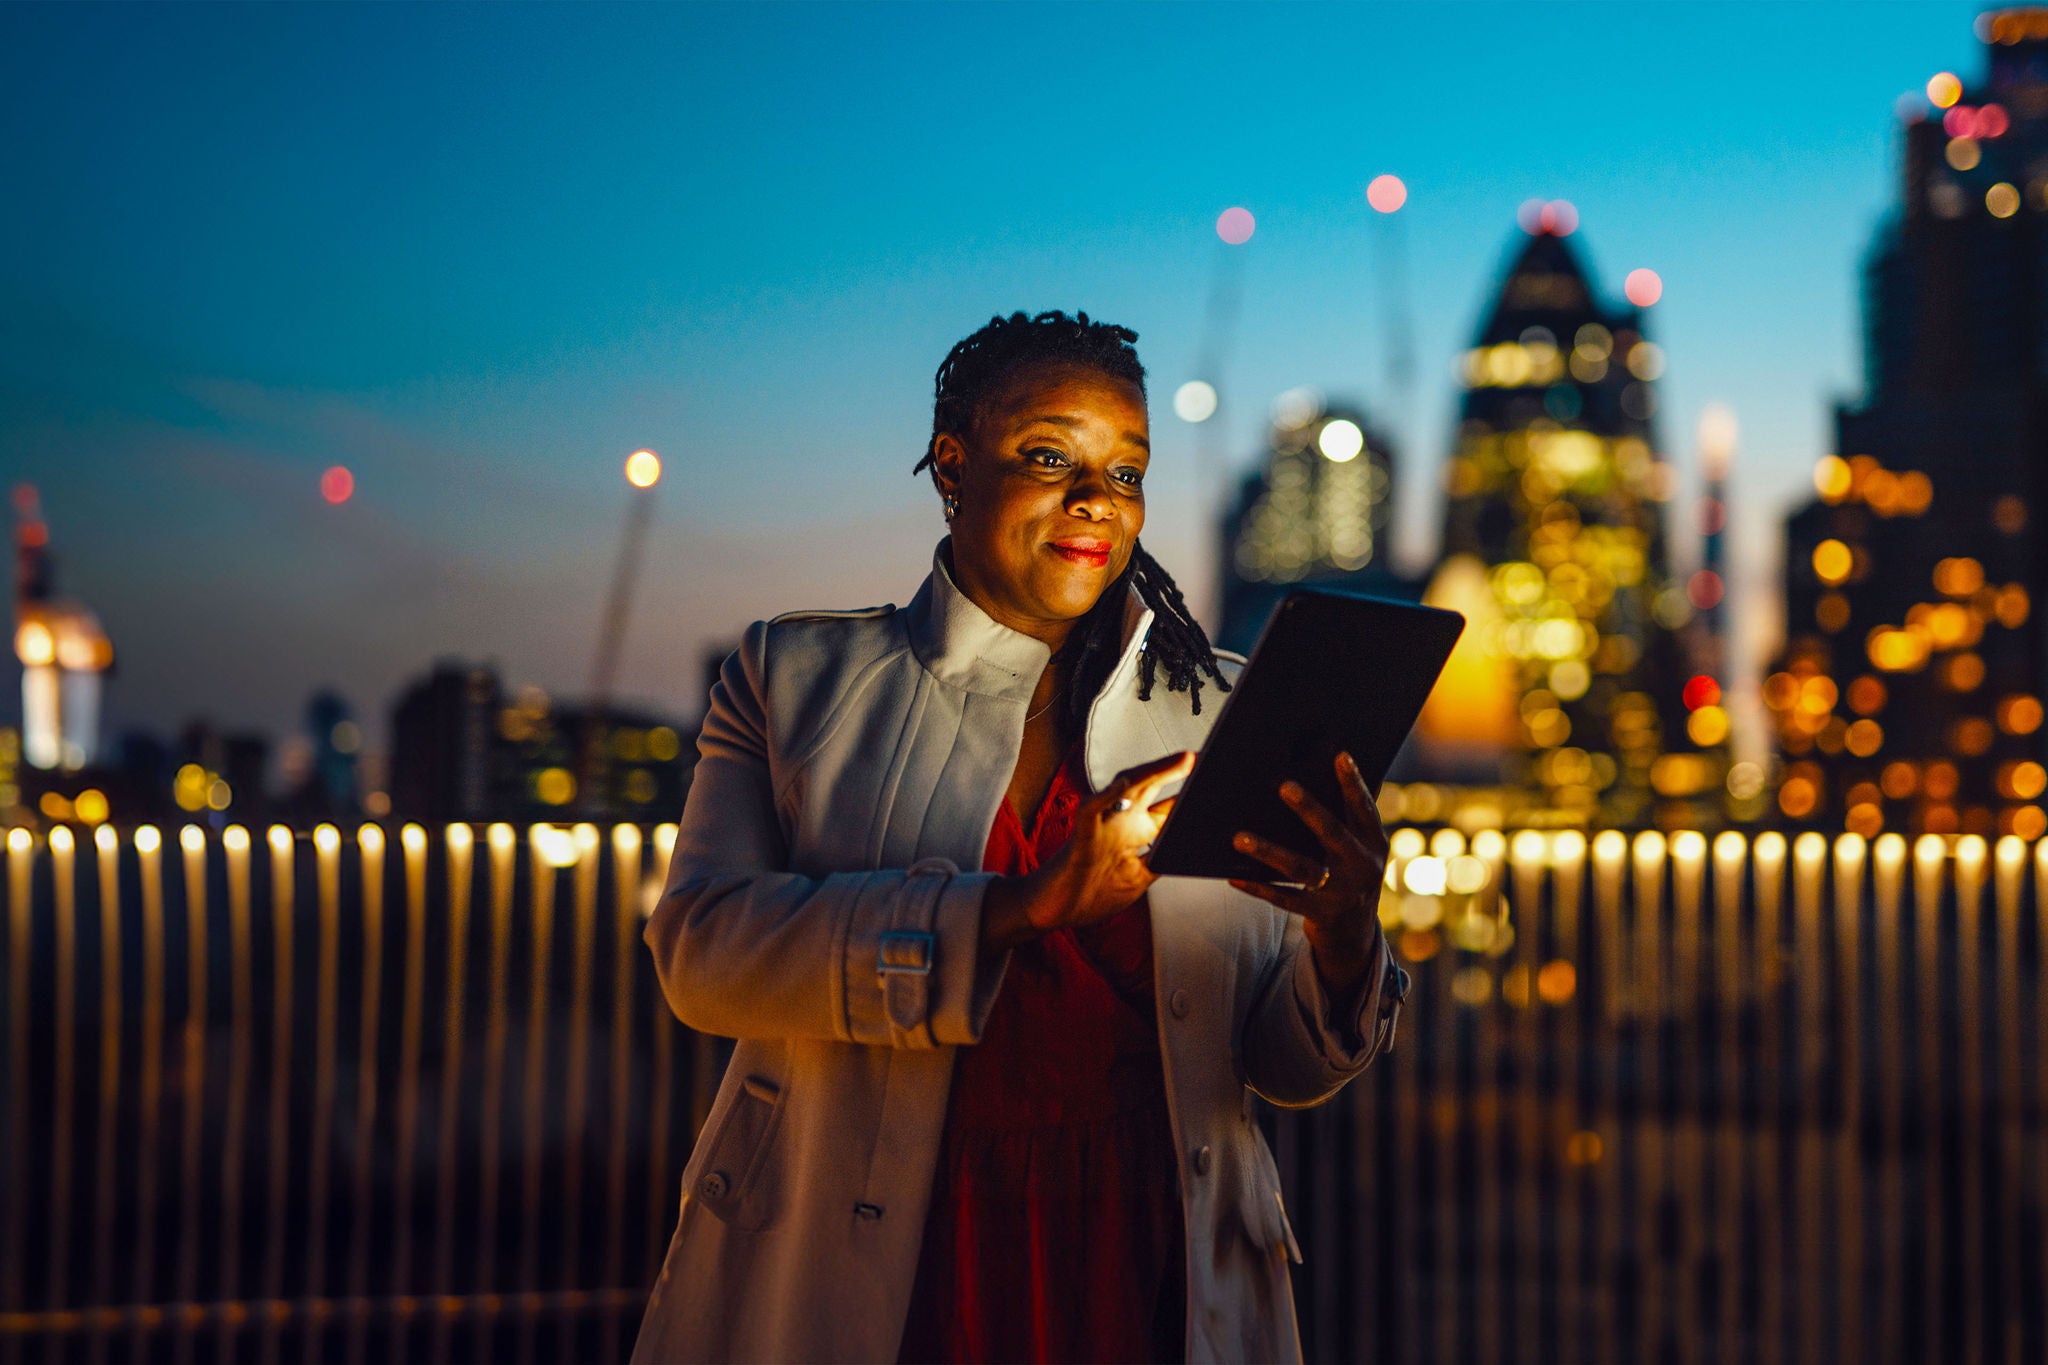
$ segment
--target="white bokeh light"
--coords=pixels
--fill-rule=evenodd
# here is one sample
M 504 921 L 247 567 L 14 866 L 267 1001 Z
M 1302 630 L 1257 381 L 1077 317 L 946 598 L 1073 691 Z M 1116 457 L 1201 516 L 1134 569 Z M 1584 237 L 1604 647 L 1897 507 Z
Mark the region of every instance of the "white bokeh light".
M 1174 394 L 1173 408 L 1178 418 L 1190 423 L 1201 423 L 1213 416 L 1218 406 L 1218 396 L 1214 386 L 1202 380 L 1191 380 L 1180 386 Z
M 1326 424 L 1318 435 L 1317 445 L 1323 456 L 1335 463 L 1346 463 L 1356 458 L 1364 448 L 1364 436 L 1360 427 L 1349 419 L 1337 418 Z

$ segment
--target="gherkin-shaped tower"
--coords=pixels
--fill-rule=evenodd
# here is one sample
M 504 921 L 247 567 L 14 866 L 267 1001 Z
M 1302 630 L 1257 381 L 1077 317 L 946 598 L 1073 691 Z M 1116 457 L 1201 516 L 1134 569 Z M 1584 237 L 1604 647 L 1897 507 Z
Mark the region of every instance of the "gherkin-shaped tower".
M 1489 697 L 1489 708 L 1438 706 L 1426 720 L 1425 737 L 1452 751 L 1464 740 L 1480 741 L 1507 789 L 1511 820 L 1557 825 L 1715 822 L 1722 812 L 1728 714 L 1692 680 L 1688 631 L 1695 604 L 1670 576 L 1663 507 L 1673 492 L 1673 470 L 1656 453 L 1653 428 L 1663 353 L 1645 335 L 1639 309 L 1607 306 L 1596 294 L 1570 237 L 1548 214 L 1519 250 L 1462 364 L 1461 420 L 1447 469 L 1443 555 L 1431 598 L 1466 610 L 1473 623 L 1465 667 L 1473 698 Z

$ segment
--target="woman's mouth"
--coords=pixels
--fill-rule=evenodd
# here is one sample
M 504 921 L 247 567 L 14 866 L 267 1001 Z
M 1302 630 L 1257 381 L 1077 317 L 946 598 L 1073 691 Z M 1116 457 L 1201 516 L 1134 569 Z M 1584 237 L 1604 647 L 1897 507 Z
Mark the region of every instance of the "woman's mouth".
M 1107 541 L 1081 540 L 1071 540 L 1052 543 L 1049 548 L 1072 564 L 1097 569 L 1106 567 L 1110 557 L 1111 547 Z

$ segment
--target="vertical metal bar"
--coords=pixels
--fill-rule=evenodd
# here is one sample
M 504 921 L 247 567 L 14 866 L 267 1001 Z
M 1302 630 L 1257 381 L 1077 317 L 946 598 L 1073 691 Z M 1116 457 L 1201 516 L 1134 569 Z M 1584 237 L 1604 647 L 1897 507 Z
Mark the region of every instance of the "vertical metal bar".
M 632 1003 L 636 952 L 640 942 L 639 893 L 640 889 L 642 838 L 637 826 L 622 823 L 613 829 L 614 881 L 614 947 L 611 1031 L 611 1083 L 606 1205 L 606 1255 L 600 1284 L 607 1289 L 624 1287 L 628 1153 L 627 1130 L 631 1098 Z M 615 1365 L 618 1354 L 618 1332 L 603 1333 L 603 1365 Z M 666 1198 L 666 1190 L 648 1191 L 649 1202 L 659 1203 Z
M 1786 1138 L 1783 1119 L 1783 1075 L 1788 1063 L 1783 992 L 1783 902 L 1787 840 L 1777 831 L 1767 831 L 1754 842 L 1755 949 L 1759 982 L 1758 1018 L 1761 1074 L 1756 1206 L 1760 1212 L 1756 1233 L 1759 1247 L 1757 1343 L 1761 1365 L 1771 1365 L 1785 1359 L 1785 1242 L 1788 1231 L 1781 1223 L 1781 1174 Z
M 1514 1255 L 1514 1278 L 1502 1287 L 1512 1300 L 1501 1313 L 1521 1350 L 1540 1354 L 1556 1347 L 1545 1334 L 1545 1310 L 1558 1302 L 1555 1290 L 1544 1285 L 1546 1270 L 1556 1269 L 1541 1253 L 1544 1229 L 1559 1226 L 1555 1214 L 1546 1219 L 1544 1201 L 1556 1157 L 1549 1135 L 1558 1129 L 1556 1095 L 1544 1075 L 1546 1045 L 1555 1037 L 1537 988 L 1545 944 L 1553 924 L 1543 907 L 1543 888 L 1549 862 L 1546 839 L 1535 831 L 1519 831 L 1513 843 L 1491 830 L 1474 837 L 1474 855 L 1485 856 L 1498 844 L 1504 857 L 1489 859 L 1492 886 L 1514 888 L 1505 902 L 1516 923 L 1510 971 L 1519 980 L 1506 1045 L 1513 1055 L 1517 1090 L 1507 1142 L 1513 1154 L 1510 1244 Z
M 580 1288 L 580 1252 L 584 1223 L 582 1205 L 583 1149 L 587 1122 L 590 1020 L 596 936 L 600 840 L 597 828 L 589 824 L 578 824 L 574 831 L 577 859 L 575 871 L 571 1001 L 568 1024 L 568 1050 L 562 1114 L 564 1127 L 562 1190 L 564 1238 L 561 1278 L 557 1287 L 568 1292 Z M 561 1359 L 573 1360 L 575 1315 L 564 1311 L 559 1319 Z
M 311 1299 L 327 1293 L 327 1254 L 331 1160 L 336 1084 L 336 1040 L 339 990 L 340 832 L 336 826 L 322 823 L 314 829 L 317 909 L 317 942 L 314 1052 L 314 1107 L 310 1137 L 309 1186 L 304 1293 Z M 306 1357 L 310 1365 L 318 1365 L 324 1335 L 315 1324 L 307 1324 Z
M 1904 1263 L 1908 1222 L 1903 1183 L 1905 1093 L 1901 1078 L 1907 1057 L 1902 980 L 1902 909 L 1908 846 L 1899 833 L 1882 834 L 1872 846 L 1874 951 L 1874 999 L 1880 1003 L 1875 1019 L 1877 1065 L 1873 1073 L 1879 1131 L 1876 1137 L 1878 1194 L 1876 1247 L 1878 1265 L 1871 1316 L 1870 1346 L 1877 1365 L 1900 1360 L 1905 1347 L 1904 1303 L 1908 1291 Z
M 164 1103 L 164 836 L 155 825 L 144 825 L 135 832 L 135 858 L 141 878 L 141 1054 L 137 1084 L 139 1088 L 135 1156 L 135 1273 L 132 1280 L 135 1305 L 156 1303 L 156 1198 L 158 1194 L 158 1166 L 163 1163 L 158 1134 Z M 131 1354 L 139 1357 L 145 1338 L 138 1325 L 131 1339 Z M 119 850 L 119 842 L 105 825 L 99 825 L 110 837 L 103 842 Z M 113 858 L 102 853 L 101 872 Z
M 474 861 L 474 833 L 468 824 L 449 824 L 445 833 L 449 941 L 438 1118 L 439 1148 L 436 1175 L 436 1236 L 432 1282 L 436 1295 L 453 1295 L 457 1186 L 464 1148 L 461 1139 L 464 1007 Z M 409 913 L 408 928 L 405 1043 L 411 1069 L 401 1087 L 402 1103 L 416 1105 L 424 967 L 423 944 L 425 870 L 423 856 L 418 871 L 418 892 L 415 900 L 412 845 L 416 842 L 424 854 L 425 835 L 407 835 L 408 906 L 419 905 L 418 913 Z M 449 1357 L 451 1324 L 446 1314 L 436 1314 L 432 1334 L 434 1359 L 443 1361 Z M 410 1154 L 412 1130 L 408 1128 L 401 1145 Z M 401 1125 L 413 1123 L 409 1113 Z
M 60 826 L 51 830 L 48 840 L 55 896 L 54 919 L 56 960 L 52 1141 L 49 1183 L 51 1212 L 46 1305 L 52 1310 L 70 1307 L 69 1272 L 71 1227 L 76 1222 L 72 1206 L 72 1184 L 75 1147 L 72 1135 L 75 1105 L 76 1039 L 76 913 L 73 876 L 73 837 L 68 828 Z
M 1675 1131 L 1671 1134 L 1670 1167 L 1677 1214 L 1675 1231 L 1679 1257 L 1674 1288 L 1676 1357 L 1687 1365 L 1700 1359 L 1706 1340 L 1707 1316 L 1701 1300 L 1702 1272 L 1706 1261 L 1707 1203 L 1704 1187 L 1708 1157 L 1702 1075 L 1703 1050 L 1708 1042 L 1702 1034 L 1701 953 L 1707 843 L 1702 833 L 1687 830 L 1674 834 L 1670 840 L 1673 917 L 1670 1010 L 1679 1043 L 1674 1084 Z
M 354 1144 L 356 1155 L 352 1199 L 350 1261 L 347 1292 L 352 1299 L 366 1300 L 371 1292 L 369 1271 L 374 1202 L 375 1144 L 379 1086 L 378 1045 L 380 1027 L 384 922 L 384 833 L 379 825 L 363 824 L 357 834 L 362 940 L 361 946 L 360 1029 L 357 1056 L 357 1094 Z M 346 1356 L 352 1365 L 361 1365 L 367 1358 L 368 1316 L 355 1312 L 348 1322 Z M 398 1217 L 409 1217 L 402 1207 Z
M 2020 1225 L 2028 1178 L 2022 1143 L 2025 1109 L 2021 1007 L 2020 926 L 2026 858 L 2025 841 L 2010 835 L 1999 839 L 1994 850 L 1996 915 L 1994 928 L 1995 996 L 1997 1031 L 1998 1098 L 1996 1104 L 1999 1167 L 1997 1187 L 2005 1196 L 1997 1213 L 1999 1297 L 2004 1307 L 2002 1359 L 2009 1365 L 2020 1365 L 2024 1352 L 2025 1318 Z
M 1834 1276 L 1838 1322 L 1831 1348 L 1843 1359 L 1863 1360 L 1864 1248 L 1862 1171 L 1863 1147 L 1862 1021 L 1860 1008 L 1862 892 L 1867 847 L 1861 835 L 1847 833 L 1836 837 L 1834 877 L 1836 1009 L 1832 1066 L 1839 1080 L 1840 1111 L 1835 1154 L 1836 1243 L 1838 1263 Z
M 1965 834 L 1954 848 L 1957 974 L 1954 998 L 1958 1006 L 1960 1056 L 1957 1067 L 1961 1186 L 1961 1212 L 1958 1227 L 1959 1283 L 1967 1288 L 1960 1305 L 1962 1358 L 1985 1360 L 1985 1298 L 1983 1173 L 1985 1092 L 1982 1063 L 1984 1000 L 1982 973 L 1982 902 L 1988 851 L 1984 838 Z
M 114 1227 L 117 1202 L 115 1152 L 121 1073 L 122 998 L 123 994 L 117 836 L 111 826 L 102 825 L 94 832 L 100 931 L 101 989 L 97 1156 L 94 1179 L 96 1202 L 93 1302 L 103 1305 L 118 1304 L 120 1292 L 114 1274 Z M 89 1359 L 96 1364 L 106 1358 L 107 1331 L 96 1323 L 89 1340 Z M 26 1170 L 16 1167 L 14 1178 L 26 1177 Z
M 247 828 L 232 824 L 223 833 L 229 915 L 231 1017 L 221 1153 L 223 1236 L 220 1298 L 232 1302 L 240 1297 L 242 1260 L 242 1176 L 254 1034 L 253 1007 L 251 840 Z M 223 1316 L 218 1353 L 223 1364 L 233 1359 L 234 1325 Z
M 2035 1115 L 2048 1114 L 2048 837 L 2035 841 L 2035 960 L 2032 966 L 2035 1003 L 2036 1064 L 2031 1069 L 2034 1084 L 2030 1104 Z M 2048 1123 L 2036 1122 L 2034 1150 L 2030 1163 L 2036 1179 L 2034 1194 L 2036 1210 L 2048 1210 Z M 2038 1258 L 2040 1280 L 2036 1287 L 2042 1303 L 2048 1303 L 2048 1254 Z
M 512 905 L 516 872 L 514 831 L 508 824 L 493 824 L 489 831 L 489 848 L 492 870 L 490 939 L 479 1148 L 479 1253 L 474 1293 L 489 1294 L 496 1292 L 496 1253 L 498 1234 L 498 1205 L 503 1119 L 503 1079 L 507 1034 L 507 997 Z M 478 1317 L 475 1355 L 491 1359 L 491 1324 L 488 1317 Z
M 287 1257 L 290 1172 L 290 1109 L 293 1013 L 295 846 L 293 831 L 282 825 L 272 825 L 267 833 L 270 853 L 273 931 L 270 1104 L 268 1115 L 268 1215 L 262 1283 L 263 1298 L 274 1300 L 283 1298 Z M 266 1312 L 260 1338 L 263 1365 L 275 1365 L 280 1349 L 280 1323 Z
M 655 1193 L 647 1201 L 649 1224 L 648 1254 L 650 1263 L 642 1269 L 643 1283 L 651 1283 L 666 1254 L 669 1230 L 679 1203 L 679 1191 L 671 1186 L 669 1168 L 669 1136 L 675 1021 L 662 993 L 655 991 L 652 1046 L 653 1083 L 650 1098 L 649 1141 L 650 1190 Z M 654 831 L 654 863 L 666 874 L 677 838 L 677 825 L 661 824 Z M 642 914 L 649 914 L 661 888 L 652 886 Z
M 1638 1310 L 1637 1358 L 1661 1359 L 1666 1355 L 1667 1309 L 1671 1301 L 1670 1268 L 1665 1258 L 1660 1217 L 1669 1187 L 1670 1152 L 1660 1059 L 1661 1037 L 1668 1011 L 1665 986 L 1662 891 L 1669 845 L 1661 832 L 1650 830 L 1637 834 L 1632 847 L 1635 897 L 1633 922 L 1635 1026 L 1640 1058 L 1635 1142 L 1624 1144 L 1624 1161 L 1633 1153 L 1636 1173 L 1635 1239 L 1643 1289 Z
M 1719 1297 L 1715 1331 L 1719 1359 L 1732 1363 L 1740 1359 L 1745 1316 L 1738 1278 L 1744 1260 L 1741 1237 L 1746 1145 L 1740 1086 L 1745 1064 L 1741 1027 L 1746 961 L 1742 928 L 1747 840 L 1736 831 L 1724 831 L 1713 840 L 1713 969 L 1719 1086 L 1713 1101 L 1718 1130 L 1715 1187 L 1714 1249 Z
M 402 825 L 399 836 L 405 907 L 405 930 L 395 1144 L 395 1237 L 389 1272 L 391 1293 L 401 1296 L 412 1295 L 413 1271 L 418 1125 L 425 961 L 427 838 L 423 827 L 413 822 Z M 408 1323 L 394 1322 L 390 1349 L 394 1358 L 403 1360 L 409 1345 Z M 458 1059 L 449 1058 L 447 1064 L 452 1072 Z M 448 1083 L 455 1083 L 452 1075 L 443 1076 Z
M 1417 978 L 1410 1004 L 1405 1045 L 1396 1046 L 1382 1063 L 1390 1068 L 1383 1082 L 1392 1098 L 1391 1132 L 1395 1167 L 1405 1173 L 1421 1170 L 1421 1131 L 1428 1120 L 1420 1082 L 1421 1049 L 1435 1046 L 1433 1035 L 1418 1031 L 1412 1015 L 1422 1012 L 1436 985 L 1433 978 L 1418 961 L 1412 964 Z M 1423 1359 L 1429 1326 L 1423 1311 L 1429 1300 L 1428 1269 L 1421 1251 L 1425 1213 L 1418 1198 L 1410 1196 L 1393 1200 L 1394 1263 L 1397 1268 L 1394 1346 L 1404 1364 Z M 1413 854 L 1403 850 L 1411 838 L 1416 853 L 1423 847 L 1421 832 L 1406 828 L 1395 833 L 1386 876 L 1386 887 L 1399 889 L 1404 861 Z M 1398 902 L 1390 920 L 1395 928 L 1401 923 Z
M 1589 1277 L 1585 1274 L 1584 1249 L 1588 1229 L 1587 1202 L 1592 1187 L 1585 1162 L 1577 1159 L 1572 1135 L 1595 1128 L 1598 1121 L 1586 1108 L 1591 1082 L 1581 1023 L 1585 1016 L 1581 903 L 1586 882 L 1587 840 L 1577 831 L 1563 831 L 1548 838 L 1548 856 L 1551 866 L 1554 958 L 1544 965 L 1552 983 L 1546 992 L 1539 977 L 1539 995 L 1556 1010 L 1554 1031 L 1559 1059 L 1566 1139 L 1558 1188 L 1557 1227 L 1561 1298 L 1557 1348 L 1552 1359 L 1574 1362 L 1588 1358 Z M 1553 1143 L 1543 1159 L 1555 1163 L 1560 1157 Z
M 1822 1182 L 1827 1178 L 1821 1132 L 1825 1119 L 1819 1100 L 1826 1078 L 1826 975 L 1820 934 L 1828 842 L 1823 835 L 1809 830 L 1794 841 L 1794 957 L 1797 1054 L 1793 1137 L 1797 1177 L 1792 1208 L 1800 1310 L 1796 1318 L 1797 1358 L 1803 1361 L 1822 1359 L 1824 1318 L 1822 1308 L 1828 1288 Z
M 183 858 L 187 969 L 187 1009 L 183 1032 L 180 1176 L 180 1231 L 175 1300 L 183 1306 L 198 1302 L 203 1178 L 207 1029 L 209 1009 L 207 879 L 207 837 L 202 827 L 188 824 L 179 831 Z M 193 1324 L 182 1318 L 175 1327 L 174 1344 L 178 1365 L 188 1363 L 196 1343 Z M 141 1341 L 136 1341 L 135 1355 L 141 1356 Z
M 31 832 L 18 826 L 7 834 L 7 862 L 9 893 L 8 1087 L 11 1094 L 24 1095 L 28 1091 L 32 931 L 31 910 L 32 877 L 35 848 Z M 0 1310 L 25 1311 L 22 1234 L 27 1220 L 17 1217 L 0 1218 Z M 27 1105 L 20 1103 L 6 1104 L 6 1156 L 12 1170 L 27 1170 Z M 12 1365 L 19 1359 L 19 1337 L 0 1335 L 0 1360 Z
M 1919 1163 L 1923 1184 L 1923 1200 L 1918 1223 L 1926 1256 L 1916 1288 L 1924 1307 L 1921 1359 L 1946 1359 L 1945 1304 L 1944 1203 L 1942 1185 L 1948 1158 L 1939 1117 L 1946 1098 L 1941 1052 L 1943 989 L 1939 926 L 1947 848 L 1944 839 L 1932 834 L 1919 837 L 1914 846 L 1915 876 L 1917 1009 L 1914 1023 L 1919 1045 L 1918 1080 L 1922 1098 L 1915 1106 L 1921 1131 Z
M 522 1098 L 523 1107 L 522 1138 L 523 1194 L 518 1283 L 521 1290 L 531 1295 L 539 1290 L 539 1229 L 543 1194 L 547 1061 L 549 968 L 552 952 L 557 871 L 574 851 L 566 832 L 549 825 L 529 828 L 529 887 L 531 898 L 531 958 Z M 517 1355 L 520 1365 L 530 1365 L 534 1353 L 536 1325 L 530 1312 L 520 1313 Z
M 1618 1079 L 1609 1071 L 1596 1073 L 1596 1093 L 1591 1106 L 1603 1144 L 1611 1137 L 1611 1150 L 1588 1166 L 1590 1193 L 1595 1206 L 1594 1279 L 1589 1287 L 1593 1297 L 1593 1359 L 1611 1365 L 1622 1357 L 1614 1276 L 1623 1248 L 1623 1212 L 1621 1198 L 1621 1169 L 1632 1134 L 1623 1122 L 1614 1088 Z M 1590 1017 L 1611 1047 L 1616 1044 L 1615 1035 L 1634 1012 L 1633 991 L 1628 979 L 1625 951 L 1627 945 L 1622 914 L 1624 872 L 1628 846 L 1625 835 L 1611 829 L 1600 832 L 1592 842 L 1594 943 L 1600 958 L 1599 973 L 1602 1009 Z

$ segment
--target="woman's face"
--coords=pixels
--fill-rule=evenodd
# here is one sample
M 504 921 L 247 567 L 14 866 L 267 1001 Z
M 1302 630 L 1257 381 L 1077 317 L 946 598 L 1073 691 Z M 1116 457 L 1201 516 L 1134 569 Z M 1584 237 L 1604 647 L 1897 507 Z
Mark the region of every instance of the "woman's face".
M 987 402 L 967 440 L 942 434 L 934 450 L 939 487 L 959 500 L 951 523 L 954 577 L 964 592 L 996 620 L 1058 648 L 1069 630 L 1128 565 L 1144 521 L 1143 481 L 1150 457 L 1145 399 L 1136 385 L 1082 365 L 1055 364 L 1026 369 Z

